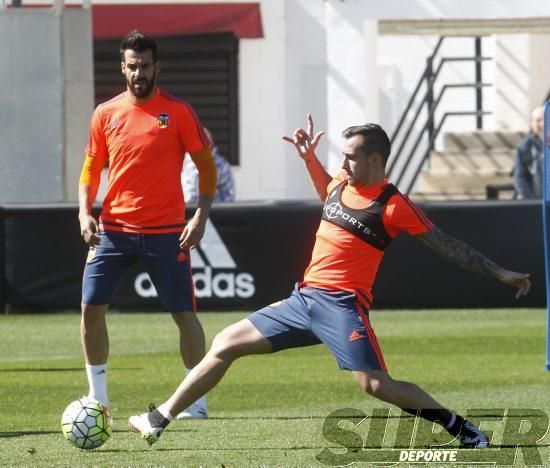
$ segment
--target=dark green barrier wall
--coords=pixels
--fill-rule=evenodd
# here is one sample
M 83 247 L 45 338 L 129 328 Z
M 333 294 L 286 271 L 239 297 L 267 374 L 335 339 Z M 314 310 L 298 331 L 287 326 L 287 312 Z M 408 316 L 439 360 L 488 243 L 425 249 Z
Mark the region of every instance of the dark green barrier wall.
M 529 297 L 515 301 L 513 289 L 490 278 L 466 271 L 448 263 L 420 242 L 405 235 L 398 237 L 389 248 L 380 270 L 375 288 L 375 308 L 411 307 L 484 307 L 545 306 L 544 269 L 540 203 L 533 202 L 494 202 L 456 203 L 431 203 L 422 205 L 427 214 L 441 229 L 469 243 L 504 267 L 532 274 L 533 290 Z M 210 241 L 195 253 L 194 273 L 199 306 L 204 310 L 235 308 L 253 310 L 287 296 L 295 281 L 299 281 L 309 259 L 321 210 L 317 203 L 289 202 L 239 203 L 214 206 L 211 213 Z M 7 311 L 25 311 L 79 309 L 81 276 L 87 249 L 80 238 L 75 206 L 4 206 L 0 236 L 5 256 L 0 246 L 0 259 L 5 279 L 5 300 Z M 112 308 L 128 310 L 161 309 L 145 273 L 138 263 L 129 273 L 120 287 Z M 2 281 L 0 281 L 0 301 L 2 297 Z

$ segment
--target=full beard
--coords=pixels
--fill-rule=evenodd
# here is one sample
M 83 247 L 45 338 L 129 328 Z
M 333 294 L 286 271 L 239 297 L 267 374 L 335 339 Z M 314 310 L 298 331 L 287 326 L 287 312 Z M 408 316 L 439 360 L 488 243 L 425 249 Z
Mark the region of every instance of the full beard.
M 144 98 L 150 95 L 156 83 L 156 75 L 153 75 L 152 79 L 148 80 L 145 78 L 141 78 L 135 81 L 127 80 L 127 86 L 131 93 L 137 98 Z

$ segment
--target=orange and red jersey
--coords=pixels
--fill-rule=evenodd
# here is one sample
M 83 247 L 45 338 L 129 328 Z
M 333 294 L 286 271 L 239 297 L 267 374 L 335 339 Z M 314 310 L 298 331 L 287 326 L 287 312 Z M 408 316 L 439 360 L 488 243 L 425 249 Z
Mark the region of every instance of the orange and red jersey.
M 86 155 L 100 159 L 102 166 L 108 159 L 109 165 L 108 185 L 100 221 L 102 229 L 108 230 L 139 233 L 164 233 L 181 232 L 185 224 L 185 205 L 181 184 L 181 174 L 185 152 L 195 152 L 209 146 L 209 141 L 198 118 L 190 105 L 175 98 L 157 89 L 156 95 L 145 104 L 137 104 L 130 101 L 124 93 L 97 107 L 93 115 Z
M 317 234 L 310 263 L 304 274 L 303 285 L 326 289 L 352 291 L 369 306 L 372 302 L 372 288 L 378 268 L 384 253 L 383 249 L 376 248 L 345 229 L 322 218 Z M 435 227 L 424 213 L 405 196 L 398 192 L 388 199 L 381 216 L 383 227 L 388 235 L 393 238 L 404 231 L 412 235 L 421 234 Z M 379 184 L 363 187 L 344 186 L 339 203 L 354 210 L 367 209 L 371 203 L 379 197 L 388 185 L 389 181 L 385 180 Z M 329 194 L 347 179 L 342 171 L 329 184 L 327 190 Z M 325 209 L 329 208 L 326 202 Z

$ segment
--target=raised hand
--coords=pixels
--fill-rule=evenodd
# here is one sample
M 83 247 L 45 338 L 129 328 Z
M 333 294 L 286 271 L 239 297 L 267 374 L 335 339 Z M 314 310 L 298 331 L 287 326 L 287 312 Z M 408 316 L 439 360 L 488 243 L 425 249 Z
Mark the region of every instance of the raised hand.
M 313 122 L 311 114 L 307 114 L 307 131 L 301 128 L 298 129 L 294 132 L 293 137 L 283 136 L 282 139 L 291 143 L 295 146 L 298 154 L 304 161 L 308 162 L 314 155 L 315 150 L 319 141 L 325 132 L 320 132 L 313 136 Z

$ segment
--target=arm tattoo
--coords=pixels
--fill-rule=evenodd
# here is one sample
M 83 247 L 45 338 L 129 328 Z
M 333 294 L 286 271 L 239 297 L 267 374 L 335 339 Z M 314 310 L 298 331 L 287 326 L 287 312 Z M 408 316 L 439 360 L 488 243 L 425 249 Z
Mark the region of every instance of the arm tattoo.
M 436 227 L 429 231 L 416 237 L 430 247 L 447 260 L 469 270 L 488 275 L 498 279 L 503 269 L 503 268 L 487 258 L 465 243 L 457 239 L 446 234 Z

